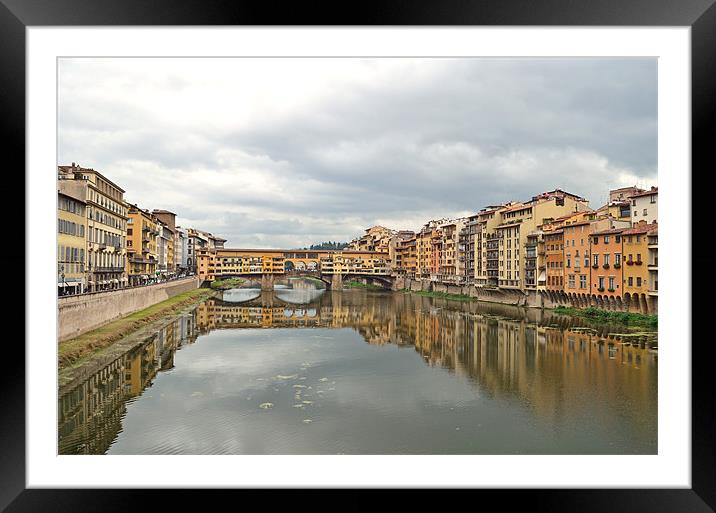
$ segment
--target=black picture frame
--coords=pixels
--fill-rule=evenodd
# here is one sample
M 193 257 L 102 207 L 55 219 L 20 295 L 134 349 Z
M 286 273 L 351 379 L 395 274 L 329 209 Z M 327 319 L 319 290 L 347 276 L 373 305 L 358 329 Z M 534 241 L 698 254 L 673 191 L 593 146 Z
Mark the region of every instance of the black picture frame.
M 421 1 L 411 0 L 368 2 L 344 3 L 288 2 L 280 4 L 256 1 L 158 0 L 147 2 L 140 0 L 104 1 L 100 0 L 0 0 L 0 119 L 5 157 L 6 180 L 17 180 L 14 191 L 27 191 L 21 169 L 25 169 L 25 30 L 27 26 L 98 25 L 417 25 L 674 26 L 690 26 L 692 41 L 692 168 L 716 169 L 710 137 L 716 115 L 716 7 L 713 0 L 505 0 L 489 2 L 462 0 Z M 700 343 L 692 344 L 692 489 L 522 489 L 451 491 L 449 500 L 456 501 L 468 493 L 478 495 L 477 507 L 485 500 L 497 500 L 505 506 L 520 505 L 533 511 L 568 512 L 713 512 L 716 508 L 716 424 L 710 364 L 710 336 L 698 337 L 690 328 L 682 340 L 667 342 L 688 345 L 690 337 Z M 0 437 L 0 509 L 9 512 L 38 512 L 125 511 L 153 508 L 188 509 L 190 498 L 199 495 L 207 507 L 226 497 L 230 502 L 240 493 L 243 501 L 261 492 L 242 490 L 121 490 L 25 489 L 25 353 L 14 337 L 6 336 L 5 349 L 6 364 L 2 378 Z M 343 509 L 360 509 L 376 507 L 371 493 L 348 492 L 351 497 L 333 497 L 334 491 L 302 490 L 296 499 L 307 505 L 332 504 Z M 695 187 L 697 175 L 692 174 L 692 234 L 696 237 L 700 223 L 708 218 L 708 187 Z M 406 495 L 426 506 L 445 507 L 445 500 L 415 489 Z M 713 269 L 714 257 L 704 251 L 702 256 L 691 253 L 693 269 Z M 708 303 L 692 296 L 692 317 L 706 320 Z M 2 253 L 3 269 L 19 269 L 18 257 Z M 16 297 L 13 303 L 24 308 L 27 303 Z M 282 500 L 286 494 L 273 492 L 271 497 Z M 10 306 L 9 319 L 19 306 Z

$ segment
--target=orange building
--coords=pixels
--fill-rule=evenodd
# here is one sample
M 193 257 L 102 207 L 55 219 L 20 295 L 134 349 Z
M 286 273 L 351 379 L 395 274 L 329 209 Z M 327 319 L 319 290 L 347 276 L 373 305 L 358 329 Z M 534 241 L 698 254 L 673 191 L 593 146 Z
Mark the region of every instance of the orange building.
M 563 226 L 564 252 L 565 270 L 564 268 L 565 282 L 564 291 L 568 293 L 589 294 L 591 286 L 590 281 L 591 264 L 589 251 L 590 245 L 589 237 L 590 235 L 590 226 L 592 221 L 586 220 Z
M 619 297 L 623 296 L 622 247 L 622 234 L 626 229 L 619 228 L 594 232 L 590 237 L 591 269 L 591 294 L 613 297 Z
M 655 232 L 658 227 L 654 224 L 648 224 L 644 221 L 640 221 L 637 225 L 623 232 L 623 250 L 625 267 L 623 268 L 624 290 L 624 294 L 634 295 L 634 294 L 645 297 L 649 294 L 649 270 L 648 265 L 649 243 L 648 239 L 651 232 Z
M 564 250 L 563 229 L 544 232 L 545 264 L 546 262 L 546 289 L 556 291 L 564 291 Z

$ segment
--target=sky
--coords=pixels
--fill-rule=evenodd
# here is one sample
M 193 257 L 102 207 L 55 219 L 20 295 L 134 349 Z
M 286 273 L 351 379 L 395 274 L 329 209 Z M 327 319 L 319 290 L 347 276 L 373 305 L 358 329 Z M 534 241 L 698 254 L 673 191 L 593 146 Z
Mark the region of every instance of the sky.
M 146 209 L 166 209 L 177 213 L 177 225 L 208 231 L 227 239 L 226 247 L 298 248 L 325 241 L 349 241 L 376 223 L 394 229 L 418 230 L 428 220 L 469 215 L 490 204 L 527 200 L 539 193 L 557 188 L 588 198 L 593 209 L 605 204 L 609 189 L 632 185 L 657 186 L 657 60 L 652 58 L 590 59 L 553 58 L 355 59 L 268 58 L 174 59 L 134 58 L 65 59 L 58 61 L 58 164 L 93 167 L 125 190 L 125 199 Z

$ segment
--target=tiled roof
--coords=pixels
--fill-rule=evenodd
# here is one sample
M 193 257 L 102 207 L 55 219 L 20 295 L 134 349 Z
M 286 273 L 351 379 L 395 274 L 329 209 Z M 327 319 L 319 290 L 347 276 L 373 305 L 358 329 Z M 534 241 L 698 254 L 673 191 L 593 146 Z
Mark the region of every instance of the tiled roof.
M 641 234 L 654 231 L 658 228 L 656 224 L 646 224 L 644 225 L 638 225 L 628 229 L 623 232 L 623 235 Z
M 627 228 L 615 228 L 613 229 L 605 230 L 598 232 L 591 233 L 590 235 L 604 235 L 617 234 L 621 234 Z
M 655 194 L 658 194 L 658 187 L 656 188 L 629 196 L 631 198 L 647 196 Z

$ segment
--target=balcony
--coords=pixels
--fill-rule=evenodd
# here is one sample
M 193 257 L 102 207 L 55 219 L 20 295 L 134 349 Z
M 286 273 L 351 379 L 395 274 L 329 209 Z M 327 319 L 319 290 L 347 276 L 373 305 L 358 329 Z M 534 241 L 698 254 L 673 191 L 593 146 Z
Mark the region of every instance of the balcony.
M 93 272 L 97 273 L 106 272 L 122 272 L 126 269 L 123 267 L 102 267 L 98 266 L 93 269 Z

